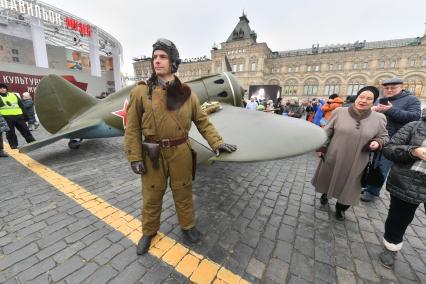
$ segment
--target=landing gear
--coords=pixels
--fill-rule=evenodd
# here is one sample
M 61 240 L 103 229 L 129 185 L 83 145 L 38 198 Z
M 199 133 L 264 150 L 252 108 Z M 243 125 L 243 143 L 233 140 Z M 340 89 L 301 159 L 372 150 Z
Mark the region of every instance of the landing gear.
M 83 139 L 71 139 L 68 143 L 68 147 L 71 149 L 75 149 L 73 150 L 79 149 L 80 146 Z

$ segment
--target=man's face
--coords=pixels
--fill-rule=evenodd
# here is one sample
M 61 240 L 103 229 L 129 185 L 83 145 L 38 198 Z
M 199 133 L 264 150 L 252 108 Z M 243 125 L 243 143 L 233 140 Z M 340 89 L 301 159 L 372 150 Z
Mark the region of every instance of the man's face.
M 4 94 L 7 93 L 7 89 L 3 87 L 0 87 L 0 93 Z
M 385 97 L 390 97 L 394 96 L 398 94 L 402 91 L 403 87 L 403 85 L 402 84 L 399 84 L 395 85 L 389 85 L 383 86 L 384 93 Z
M 73 61 L 79 61 L 80 59 L 80 53 L 75 51 L 71 53 L 73 54 L 72 55 Z
M 153 64 L 156 74 L 162 76 L 171 74 L 171 66 L 168 54 L 165 51 L 161 50 L 155 50 L 153 54 Z

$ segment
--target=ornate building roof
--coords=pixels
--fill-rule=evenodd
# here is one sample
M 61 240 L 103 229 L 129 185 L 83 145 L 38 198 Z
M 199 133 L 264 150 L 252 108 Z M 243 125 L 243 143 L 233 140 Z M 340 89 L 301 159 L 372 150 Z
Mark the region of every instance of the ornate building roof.
M 227 43 L 239 40 L 250 39 L 254 40 L 255 43 L 256 41 L 257 35 L 253 29 L 252 31 L 249 25 L 249 21 L 247 17 L 243 11 L 243 15 L 239 17 L 240 20 L 226 41 Z

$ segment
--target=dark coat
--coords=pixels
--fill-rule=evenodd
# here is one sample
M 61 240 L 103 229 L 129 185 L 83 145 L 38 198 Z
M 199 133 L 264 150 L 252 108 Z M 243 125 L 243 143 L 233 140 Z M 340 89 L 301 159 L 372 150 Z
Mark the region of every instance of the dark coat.
M 391 109 L 384 113 L 387 119 L 387 129 L 390 137 L 392 137 L 401 127 L 410 122 L 419 120 L 421 115 L 421 105 L 419 100 L 413 95 L 408 91 L 404 90 L 399 94 L 389 98 L 392 105 Z
M 28 119 L 28 122 L 31 123 L 35 122 L 35 115 L 34 106 L 33 102 L 31 98 L 23 100 L 22 99 L 23 110 L 26 115 Z
M 426 138 L 426 116 L 421 122 L 417 121 L 408 123 L 399 130 L 391 139 L 389 144 L 383 149 L 383 153 L 386 158 L 394 162 L 387 180 L 386 189 L 393 195 L 406 202 L 414 204 L 418 204 L 426 201 L 426 175 L 416 171 L 411 170 L 411 167 L 418 158 L 410 155 L 409 150 L 421 145 Z
M 302 116 L 303 111 L 303 107 L 298 105 L 299 104 L 293 104 L 295 105 L 288 104 L 290 105 L 285 106 L 283 110 L 284 113 L 288 113 L 292 112 L 293 114 L 294 115 L 289 115 L 287 116 L 291 116 L 295 118 L 301 118 Z

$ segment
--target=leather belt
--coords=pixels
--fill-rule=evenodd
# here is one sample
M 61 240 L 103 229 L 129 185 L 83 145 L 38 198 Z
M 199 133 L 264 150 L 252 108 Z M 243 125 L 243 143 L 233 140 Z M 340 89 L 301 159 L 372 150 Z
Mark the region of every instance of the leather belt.
M 163 139 L 159 140 L 151 139 L 146 139 L 146 142 L 151 143 L 159 144 L 161 148 L 167 148 L 180 145 L 181 144 L 186 143 L 188 139 L 188 137 L 181 137 L 183 138 L 171 139 Z

